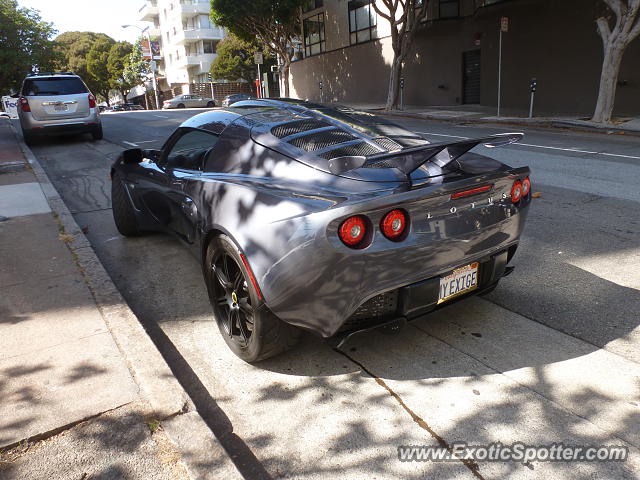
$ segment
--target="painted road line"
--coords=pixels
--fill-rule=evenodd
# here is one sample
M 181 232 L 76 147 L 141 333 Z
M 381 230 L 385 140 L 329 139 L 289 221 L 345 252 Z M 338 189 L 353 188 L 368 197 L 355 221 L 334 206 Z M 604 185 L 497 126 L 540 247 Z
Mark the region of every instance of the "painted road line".
M 171 117 L 166 116 L 153 114 L 153 116 L 160 118 L 167 119 Z
M 548 146 L 531 144 L 518 142 L 509 146 L 514 147 L 528 147 L 554 150 L 577 153 L 608 156 L 621 158 L 638 159 L 640 160 L 640 156 L 636 156 L 603 152 L 582 150 L 581 149 L 557 147 Z M 446 137 L 464 139 L 468 139 L 471 137 L 466 137 L 453 135 L 439 134 L 427 132 L 415 132 L 425 135 L 429 135 Z
M 126 141 L 123 141 L 123 143 L 131 146 L 135 147 L 139 146 L 137 144 Z

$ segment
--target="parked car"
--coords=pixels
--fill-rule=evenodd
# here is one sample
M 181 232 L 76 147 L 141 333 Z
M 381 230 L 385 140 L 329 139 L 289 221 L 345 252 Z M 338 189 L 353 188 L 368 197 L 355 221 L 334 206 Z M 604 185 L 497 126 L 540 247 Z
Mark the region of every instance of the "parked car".
M 122 111 L 141 110 L 145 110 L 143 106 L 135 104 L 127 103 L 125 104 L 120 104 L 114 105 L 108 110 L 112 112 L 115 111 Z
M 515 254 L 531 200 L 530 168 L 514 168 L 493 159 L 469 151 L 475 146 L 500 147 L 520 140 L 523 134 L 507 134 L 432 144 L 416 134 L 382 118 L 344 108 L 336 109 L 299 101 L 253 100 L 190 117 L 169 137 L 161 150 L 126 149 L 112 165 L 112 209 L 116 226 L 122 235 L 133 236 L 149 231 L 169 232 L 187 244 L 200 261 L 213 311 L 224 340 L 237 355 L 248 362 L 260 361 L 285 350 L 297 340 L 301 328 L 337 340 L 374 328 L 397 328 L 408 321 L 466 296 L 488 293 L 514 268 L 508 265 Z
M 247 94 L 241 93 L 238 94 L 227 95 L 223 100 L 222 103 L 223 108 L 224 107 L 229 106 L 236 102 L 243 100 L 249 100 L 255 98 Z
M 103 134 L 99 111 L 96 104 L 96 99 L 79 76 L 72 73 L 40 73 L 28 75 L 24 80 L 19 95 L 18 115 L 22 129 L 24 139 L 26 144 L 31 144 L 36 136 L 63 133 L 90 133 L 94 140 L 103 139 Z
M 163 109 L 180 108 L 190 108 L 207 107 L 211 108 L 216 106 L 215 100 L 213 98 L 203 97 L 193 94 L 184 94 L 176 96 L 172 99 L 163 102 Z

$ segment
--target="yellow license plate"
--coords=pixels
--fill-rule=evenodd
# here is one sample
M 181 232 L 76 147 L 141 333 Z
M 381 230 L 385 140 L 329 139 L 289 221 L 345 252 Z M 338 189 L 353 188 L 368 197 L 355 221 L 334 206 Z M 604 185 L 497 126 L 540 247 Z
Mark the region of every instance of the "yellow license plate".
M 446 301 L 458 296 L 469 292 L 477 288 L 478 284 L 478 261 L 474 263 L 458 268 L 449 274 L 440 278 L 440 284 L 438 304 Z

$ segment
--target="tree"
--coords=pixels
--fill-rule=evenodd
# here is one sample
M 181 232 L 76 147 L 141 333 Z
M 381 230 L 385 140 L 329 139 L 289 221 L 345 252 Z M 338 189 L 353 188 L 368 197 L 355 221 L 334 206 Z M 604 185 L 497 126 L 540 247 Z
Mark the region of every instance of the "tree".
M 289 73 L 293 48 L 293 40 L 300 33 L 300 8 L 307 0 L 211 0 L 211 17 L 215 23 L 226 28 L 244 40 L 249 41 L 256 39 L 273 52 L 280 56 L 283 62 L 282 72 L 285 86 L 285 96 L 289 97 Z
M 387 100 L 385 109 L 390 110 L 397 107 L 401 74 L 403 65 L 418 28 L 427 15 L 428 0 L 375 0 L 371 4 L 378 15 L 390 22 L 393 58 L 390 70 Z M 387 8 L 385 12 L 378 5 L 379 1 Z
M 597 28 L 603 43 L 603 51 L 604 55 L 597 102 L 592 121 L 602 123 L 609 123 L 612 117 L 619 71 L 624 52 L 629 43 L 635 39 L 640 33 L 640 0 L 603 0 L 615 16 L 615 24 L 611 26 L 609 17 L 601 16 L 596 20 Z
M 268 57 L 266 51 L 262 50 L 255 40 L 251 42 L 245 41 L 233 34 L 230 34 L 218 44 L 216 51 L 217 57 L 213 62 L 210 71 L 213 78 L 235 81 L 241 79 L 251 83 L 257 78 L 257 68 L 254 62 L 254 53 L 262 51 L 267 62 Z
M 111 89 L 110 78 L 108 67 L 109 54 L 112 47 L 116 42 L 110 38 L 98 38 L 91 47 L 87 55 L 86 62 L 86 67 L 88 74 L 87 82 L 91 90 L 95 93 L 103 97 L 107 104 L 110 105 L 109 97 L 109 93 Z
M 59 56 L 59 61 L 55 68 L 59 71 L 71 71 L 83 78 L 90 88 L 93 90 L 87 65 L 88 55 L 91 49 L 96 42 L 104 40 L 112 44 L 116 42 L 112 38 L 105 34 L 86 31 L 87 32 L 74 31 L 62 33 L 54 41 L 56 50 Z
M 109 84 L 111 88 L 118 91 L 122 96 L 124 102 L 126 102 L 126 97 L 129 92 L 138 83 L 132 83 L 130 78 L 125 77 L 125 68 L 127 64 L 129 55 L 133 52 L 133 44 L 124 41 L 114 43 L 110 49 L 107 60 L 107 68 L 109 75 Z
M 0 91 L 18 90 L 25 76 L 35 70 L 44 71 L 52 69 L 55 58 L 55 53 L 50 39 L 56 32 L 51 23 L 42 21 L 38 12 L 31 9 L 19 7 L 16 0 L 0 0 Z

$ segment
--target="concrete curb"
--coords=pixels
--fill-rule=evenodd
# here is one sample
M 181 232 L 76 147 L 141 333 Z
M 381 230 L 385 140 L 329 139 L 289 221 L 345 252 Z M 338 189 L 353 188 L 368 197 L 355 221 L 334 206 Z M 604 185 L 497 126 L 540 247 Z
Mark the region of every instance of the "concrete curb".
M 577 132 L 607 134 L 622 134 L 632 136 L 640 136 L 640 131 L 626 129 L 613 125 L 592 125 L 582 121 L 533 118 L 535 119 L 523 119 L 505 117 L 504 119 L 480 117 L 445 117 L 437 115 L 431 115 L 428 113 L 417 113 L 397 111 L 386 112 L 380 109 L 365 109 L 365 111 L 379 115 L 388 116 L 394 116 L 426 120 L 441 121 L 451 123 L 458 123 L 488 125 L 498 125 L 552 129 L 568 129 Z
M 33 153 L 21 140 L 12 123 L 11 128 L 21 150 L 33 171 L 52 210 L 65 234 L 70 235 L 66 243 L 80 269 L 98 308 L 140 391 L 141 399 L 150 405 L 149 416 L 169 424 L 176 417 L 188 413 L 189 430 L 198 431 L 200 437 L 207 438 L 209 444 L 208 449 L 212 450 L 211 442 L 217 443 L 217 440 L 205 422 L 195 409 L 192 401 L 175 376 L 158 349 L 124 299 L 101 263 L 91 245 Z M 188 452 L 187 457 L 183 459 L 191 475 L 204 478 L 199 472 L 198 464 L 190 461 L 193 455 Z M 229 459 L 224 462 L 218 459 L 219 463 L 226 463 L 226 478 L 240 477 Z M 170 439 L 177 445 L 185 443 L 183 432 L 177 439 L 175 432 L 172 436 L 173 427 L 167 430 Z M 224 453 L 222 449 L 218 444 L 218 449 Z

